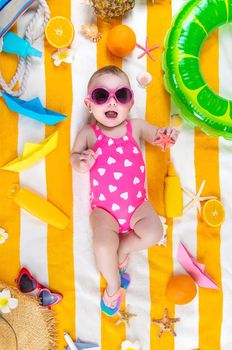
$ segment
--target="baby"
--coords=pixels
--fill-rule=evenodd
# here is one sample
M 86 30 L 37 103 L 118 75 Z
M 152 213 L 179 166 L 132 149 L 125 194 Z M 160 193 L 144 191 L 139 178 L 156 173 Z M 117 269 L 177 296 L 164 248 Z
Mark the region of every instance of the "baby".
M 127 74 L 115 66 L 107 66 L 93 73 L 88 84 L 88 94 L 85 100 L 85 104 L 95 120 L 95 124 L 84 126 L 77 135 L 71 156 L 71 163 L 74 169 L 81 173 L 90 172 L 91 208 L 90 221 L 93 233 L 93 246 L 97 267 L 107 281 L 107 287 L 101 300 L 101 310 L 111 316 L 115 315 L 119 309 L 130 281 L 129 276 L 125 272 L 129 259 L 130 253 L 148 248 L 158 243 L 163 235 L 163 228 L 159 217 L 148 200 L 145 189 L 145 165 L 139 145 L 141 139 L 154 145 L 159 140 L 161 134 L 169 136 L 174 144 L 178 136 L 178 131 L 170 127 L 164 128 L 159 128 L 139 119 L 128 119 L 128 114 L 134 103 L 134 96 Z

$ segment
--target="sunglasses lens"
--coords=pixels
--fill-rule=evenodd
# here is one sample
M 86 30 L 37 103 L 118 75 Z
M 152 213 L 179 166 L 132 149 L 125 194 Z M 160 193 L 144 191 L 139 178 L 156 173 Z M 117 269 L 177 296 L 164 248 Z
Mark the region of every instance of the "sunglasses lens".
M 21 291 L 21 292 L 25 293 L 33 291 L 36 287 L 36 283 L 27 276 L 27 274 L 23 274 L 20 279 L 19 283 L 19 287 Z
M 115 94 L 117 98 L 118 101 L 123 104 L 129 103 L 132 99 L 132 93 L 130 89 L 126 88 L 120 88 L 122 89 L 118 89 Z
M 39 301 L 40 305 L 45 306 L 50 306 L 54 304 L 58 301 L 58 297 L 50 292 L 51 291 L 46 290 L 42 290 L 39 294 Z
M 94 90 L 93 91 L 91 95 L 92 99 L 94 102 L 95 103 L 100 105 L 105 103 L 107 101 L 109 96 L 109 92 L 106 90 L 102 88 L 97 88 Z

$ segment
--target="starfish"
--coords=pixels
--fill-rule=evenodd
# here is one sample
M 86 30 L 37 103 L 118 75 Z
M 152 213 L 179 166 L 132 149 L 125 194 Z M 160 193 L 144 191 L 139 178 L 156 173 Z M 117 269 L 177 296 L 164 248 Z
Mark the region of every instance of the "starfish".
M 164 132 L 159 130 L 158 133 L 158 139 L 157 139 L 152 143 L 155 145 L 160 145 L 163 151 L 165 152 L 168 147 L 173 144 L 175 144 L 175 141 L 169 136 L 171 135 L 168 135 Z
M 136 315 L 138 314 L 133 314 L 129 312 L 129 307 L 130 306 L 126 307 L 124 311 L 119 311 L 118 313 L 120 318 L 116 321 L 115 325 L 119 325 L 120 323 L 124 323 L 130 327 L 130 318 L 138 316 Z
M 184 188 L 182 188 L 183 191 L 191 198 L 193 198 L 184 206 L 184 210 L 187 210 L 191 208 L 194 204 L 196 205 L 199 212 L 200 214 L 201 212 L 201 206 L 200 202 L 203 201 L 205 201 L 210 199 L 214 199 L 218 198 L 215 196 L 211 196 L 201 197 L 201 194 L 205 185 L 206 181 L 205 179 L 201 184 L 199 189 L 197 193 L 198 194 L 195 194 L 191 192 Z
M 161 337 L 162 333 L 166 331 L 170 332 L 173 336 L 176 336 L 176 334 L 173 329 L 171 325 L 181 320 L 179 319 L 181 318 L 169 318 L 168 314 L 168 310 L 169 309 L 165 308 L 163 318 L 161 319 L 156 319 L 152 320 L 152 324 L 153 323 L 160 326 L 160 331 L 158 335 L 159 339 Z
M 139 59 L 146 55 L 147 54 L 153 61 L 155 60 L 153 56 L 152 56 L 150 52 L 159 47 L 161 45 L 155 45 L 149 48 L 148 45 L 148 37 L 146 37 L 145 46 L 144 48 L 143 46 L 136 43 L 136 46 L 142 50 L 145 51 L 137 57 Z

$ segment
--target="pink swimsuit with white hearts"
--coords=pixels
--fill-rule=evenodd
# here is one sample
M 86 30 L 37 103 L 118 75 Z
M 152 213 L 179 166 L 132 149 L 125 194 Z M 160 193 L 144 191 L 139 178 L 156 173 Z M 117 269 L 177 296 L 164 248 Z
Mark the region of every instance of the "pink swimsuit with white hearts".
M 138 145 L 132 135 L 131 123 L 126 121 L 127 132 L 125 136 L 120 138 L 111 138 L 102 133 L 99 127 L 95 125 L 92 126 L 97 138 L 96 143 L 92 151 L 97 152 L 98 156 L 94 165 L 90 170 L 91 205 L 92 208 L 98 207 L 103 209 L 110 213 L 118 222 L 120 228 L 119 233 L 130 231 L 130 220 L 133 213 L 147 198 L 145 188 L 145 165 L 142 154 Z

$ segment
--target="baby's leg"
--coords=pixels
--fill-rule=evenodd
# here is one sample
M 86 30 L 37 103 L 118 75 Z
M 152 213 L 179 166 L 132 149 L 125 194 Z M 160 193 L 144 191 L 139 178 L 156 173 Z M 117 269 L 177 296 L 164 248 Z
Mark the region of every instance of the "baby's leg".
M 119 258 L 119 263 L 123 262 L 127 256 L 129 254 L 134 251 L 139 251 L 151 247 L 159 242 L 163 235 L 163 229 L 162 224 L 157 214 L 150 203 L 146 201 L 137 208 L 133 214 L 130 221 L 130 226 L 134 231 L 134 233 L 131 233 L 120 239 L 118 254 Z
M 119 238 L 118 236 L 119 226 L 117 222 L 111 214 L 104 210 L 99 208 L 95 208 L 92 212 L 90 218 L 90 222 L 92 227 L 93 235 L 93 246 L 97 267 L 107 281 L 107 291 L 109 295 L 113 295 L 120 287 L 120 277 L 118 269 L 118 255 L 117 253 L 119 245 Z

